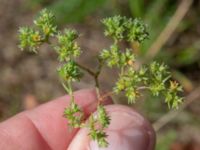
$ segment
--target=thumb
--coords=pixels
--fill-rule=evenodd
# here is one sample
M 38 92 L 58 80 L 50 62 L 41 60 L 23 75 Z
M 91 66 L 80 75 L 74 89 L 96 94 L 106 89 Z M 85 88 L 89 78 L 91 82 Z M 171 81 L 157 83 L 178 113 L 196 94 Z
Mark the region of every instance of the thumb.
M 152 127 L 148 121 L 142 116 L 138 113 L 132 109 L 126 106 L 118 105 L 110 105 L 105 107 L 108 113 L 111 118 L 111 122 L 109 126 L 106 130 L 107 136 L 108 134 L 107 140 L 109 144 L 107 148 L 101 148 L 101 150 L 154 150 L 155 142 L 155 133 Z M 68 149 L 69 150 L 98 150 L 100 149 L 95 141 L 91 141 L 88 136 L 88 130 L 86 129 L 80 129 L 72 141 Z

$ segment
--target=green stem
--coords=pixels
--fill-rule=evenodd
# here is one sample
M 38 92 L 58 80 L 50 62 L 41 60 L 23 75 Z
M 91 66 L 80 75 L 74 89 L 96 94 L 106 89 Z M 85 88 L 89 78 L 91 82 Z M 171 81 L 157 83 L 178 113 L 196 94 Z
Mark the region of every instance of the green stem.
M 69 81 L 67 82 L 68 88 L 68 93 L 70 96 L 70 102 L 73 103 L 74 101 L 74 97 L 72 88 L 71 81 Z
M 69 93 L 69 89 L 63 82 L 62 85 L 66 91 L 68 93 Z
M 74 97 L 72 88 L 71 81 L 68 81 L 66 86 L 65 82 L 64 84 L 63 82 L 62 84 L 67 93 L 69 94 L 70 98 L 70 103 L 74 102 Z
M 137 90 L 141 90 L 150 89 L 150 87 L 145 86 L 141 86 L 137 88 Z

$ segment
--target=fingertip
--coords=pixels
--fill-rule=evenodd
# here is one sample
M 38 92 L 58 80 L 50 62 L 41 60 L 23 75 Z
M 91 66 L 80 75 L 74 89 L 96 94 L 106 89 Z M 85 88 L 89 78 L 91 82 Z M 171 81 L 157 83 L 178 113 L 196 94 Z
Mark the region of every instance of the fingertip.
M 110 125 L 106 131 L 108 135 L 107 139 L 110 145 L 106 148 L 102 148 L 101 150 L 123 150 L 121 149 L 131 150 L 135 149 L 136 150 L 153 150 L 155 146 L 155 133 L 150 123 L 141 115 L 137 112 L 130 108 L 126 106 L 118 105 L 107 105 L 106 109 L 111 118 L 111 122 Z M 78 132 L 70 145 L 69 149 L 72 150 L 78 149 L 83 150 L 87 149 L 88 150 L 98 150 L 99 148 L 96 142 L 90 140 L 88 136 L 88 130 L 86 129 L 82 129 L 78 131 Z M 84 139 L 84 142 L 81 141 Z

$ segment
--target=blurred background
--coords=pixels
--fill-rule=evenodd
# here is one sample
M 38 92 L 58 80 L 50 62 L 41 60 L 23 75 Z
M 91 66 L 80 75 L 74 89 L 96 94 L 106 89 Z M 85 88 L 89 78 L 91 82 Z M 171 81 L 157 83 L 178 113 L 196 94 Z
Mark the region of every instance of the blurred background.
M 26 26 L 31 25 L 34 18 L 42 8 L 48 8 L 56 15 L 60 30 L 61 29 L 68 27 L 77 29 L 82 35 L 78 41 L 84 52 L 80 60 L 81 63 L 95 69 L 95 63 L 92 58 L 98 54 L 98 51 L 108 47 L 112 40 L 104 37 L 103 29 L 99 19 L 114 15 L 119 14 L 134 18 L 137 17 L 141 18 L 148 24 L 150 33 L 150 38 L 140 46 L 135 43 L 127 43 L 140 58 L 141 62 L 149 62 L 154 59 L 162 61 L 169 65 L 173 74 L 173 78 L 177 80 L 183 85 L 184 89 L 185 102 L 178 111 L 174 110 L 168 110 L 167 106 L 163 103 L 163 98 L 154 98 L 147 94 L 136 104 L 133 106 L 151 121 L 157 133 L 157 143 L 156 150 L 200 150 L 200 51 L 200 0 L 11 0 L 0 0 L 0 120 L 2 121 L 9 117 L 14 115 L 22 110 L 29 109 L 62 95 L 65 93 L 60 83 L 56 72 L 57 62 L 57 58 L 55 53 L 48 45 L 43 45 L 38 56 L 28 52 L 21 52 L 18 47 L 17 33 L 20 26 Z M 113 74 L 116 74 L 116 69 L 111 71 L 104 69 L 101 75 L 101 85 L 104 90 L 109 90 L 112 86 L 114 81 Z M 89 88 L 94 86 L 92 80 L 86 75 L 80 83 L 74 85 L 75 89 Z M 115 97 L 114 100 L 118 103 L 123 103 L 123 97 Z

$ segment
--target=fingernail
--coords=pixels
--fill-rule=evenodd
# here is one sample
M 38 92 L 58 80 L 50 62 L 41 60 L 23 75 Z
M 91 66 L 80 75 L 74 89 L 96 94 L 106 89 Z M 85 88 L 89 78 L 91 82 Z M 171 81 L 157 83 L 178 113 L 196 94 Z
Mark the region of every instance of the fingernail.
M 154 149 L 155 141 L 155 134 L 149 122 L 142 116 L 128 107 L 120 105 L 112 105 L 107 107 L 107 110 L 111 118 L 111 122 L 107 130 L 106 129 L 107 136 L 108 134 L 107 140 L 109 144 L 107 148 L 99 148 L 98 144 L 94 141 L 90 141 L 89 145 L 89 149 L 92 150 L 152 150 Z

